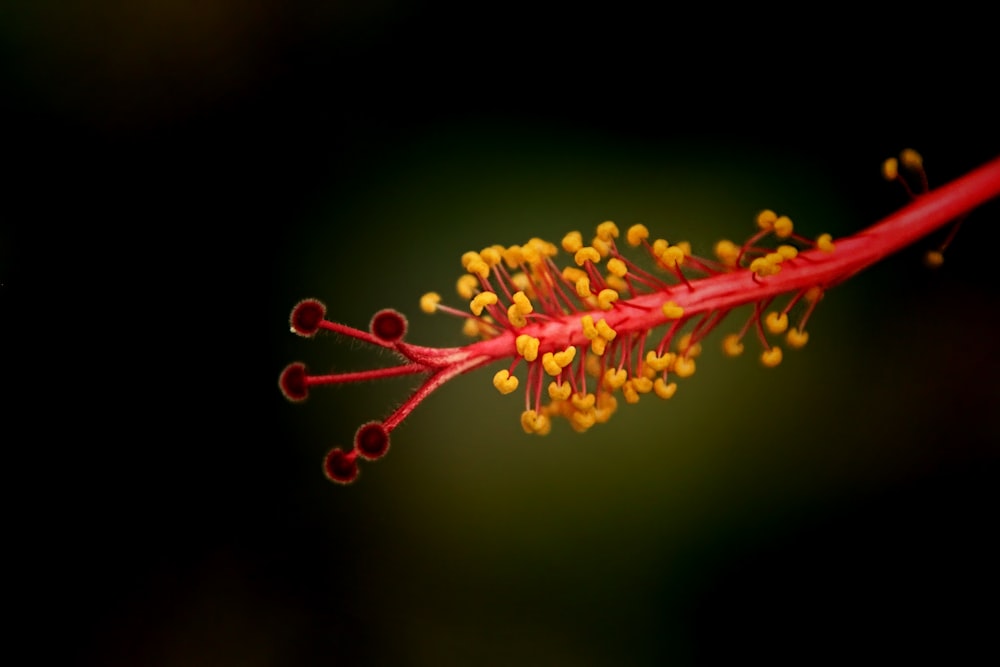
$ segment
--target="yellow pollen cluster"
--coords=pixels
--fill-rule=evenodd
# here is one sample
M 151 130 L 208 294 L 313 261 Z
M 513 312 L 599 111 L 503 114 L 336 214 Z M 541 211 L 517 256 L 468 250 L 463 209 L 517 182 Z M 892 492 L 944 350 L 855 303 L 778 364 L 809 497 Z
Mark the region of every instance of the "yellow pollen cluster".
M 470 309 L 473 314 L 477 316 L 481 315 L 484 309 L 488 306 L 496 304 L 498 300 L 497 295 L 493 292 L 481 292 L 472 299 L 470 305 Z
M 671 320 L 681 319 L 684 314 L 684 309 L 671 300 L 663 304 L 662 309 L 664 316 Z
M 764 277 L 777 274 L 782 270 L 780 264 L 786 259 L 781 253 L 773 252 L 757 258 L 752 261 L 749 268 L 753 272 L 759 277 Z
M 676 303 L 689 295 L 698 291 L 697 277 L 747 269 L 757 279 L 779 273 L 786 262 L 791 265 L 810 241 L 795 234 L 791 218 L 766 209 L 756 216 L 758 231 L 742 245 L 724 239 L 713 248 L 717 262 L 694 256 L 687 241 L 671 244 L 664 238 L 652 238 L 645 224 L 631 224 L 623 234 L 612 220 L 600 223 L 590 241 L 579 231 L 568 232 L 557 246 L 535 237 L 523 245 L 493 246 L 463 254 L 461 263 L 467 272 L 457 280 L 456 291 L 470 306 L 466 313 L 441 305 L 441 295 L 430 291 L 420 298 L 420 307 L 426 313 L 443 312 L 464 317 L 463 332 L 488 340 L 511 333 L 517 355 L 509 368 L 495 372 L 491 380 L 497 392 L 507 395 L 517 391 L 523 383 L 513 374 L 522 359 L 529 367 L 525 380 L 526 405 L 520 420 L 525 433 L 548 434 L 554 417 L 564 417 L 574 430 L 581 431 L 608 420 L 621 400 L 635 404 L 646 393 L 665 400 L 673 397 L 679 385 L 674 380 L 693 376 L 705 337 L 726 313 L 686 308 Z M 800 291 L 783 309 L 769 310 L 771 299 L 761 300 L 741 331 L 724 337 L 721 346 L 727 355 L 736 357 L 744 352 L 744 337 L 754 328 L 765 346 L 759 360 L 767 367 L 777 366 L 782 360 L 782 348 L 767 343 L 769 335 L 782 335 L 790 348 L 801 348 L 809 338 L 804 325 L 823 292 L 820 286 Z M 646 252 L 658 273 L 642 268 L 620 252 L 617 242 L 623 236 L 622 243 Z M 811 246 L 826 252 L 834 251 L 831 236 L 822 234 Z M 806 304 L 805 315 L 792 327 L 789 312 L 799 302 Z M 557 267 L 552 259 L 561 249 L 573 259 L 568 266 Z M 647 347 L 647 337 L 662 324 L 663 338 Z M 659 308 L 635 297 L 663 294 Z M 779 240 L 773 249 L 759 246 L 758 241 L 768 236 Z M 575 318 L 581 328 L 568 332 L 565 325 Z M 637 322 L 654 322 L 652 329 L 644 330 Z M 553 346 L 547 331 L 563 342 Z M 692 327 L 682 334 L 690 319 Z
M 782 351 L 780 347 L 772 346 L 771 348 L 761 353 L 761 360 L 764 365 L 768 367 L 774 367 L 780 364 L 782 360 Z
M 587 339 L 591 341 L 591 349 L 594 354 L 599 356 L 604 354 L 608 343 L 612 341 L 617 335 L 615 330 L 607 324 L 606 320 L 602 318 L 595 323 L 591 315 L 586 315 L 581 318 L 582 330 Z
M 913 149 L 908 148 L 902 150 L 900 154 L 900 161 L 903 165 L 905 167 L 914 171 L 923 170 L 923 159 L 919 152 Z
M 493 378 L 493 384 L 501 394 L 507 394 L 511 393 L 517 389 L 519 383 L 517 378 L 510 375 L 508 370 L 501 370 L 496 373 Z
M 835 246 L 832 241 L 832 237 L 829 233 L 824 233 L 817 238 L 816 247 L 822 251 L 828 253 L 834 252 Z
M 773 334 L 779 334 L 784 332 L 788 327 L 788 318 L 786 314 L 772 311 L 768 313 L 765 319 L 765 325 L 769 332 Z
M 723 265 L 731 268 L 736 267 L 739 256 L 741 251 L 739 246 L 731 241 L 723 239 L 717 242 L 714 248 L 714 252 L 716 256 Z
M 549 433 L 551 429 L 551 421 L 548 416 L 544 414 L 540 414 L 534 410 L 525 410 L 521 416 L 521 423 L 522 427 L 526 433 L 531 434 L 545 435 Z
M 537 359 L 540 342 L 540 339 L 523 334 L 516 337 L 515 342 L 515 346 L 517 351 L 526 361 L 531 362 Z
M 899 164 L 896 158 L 892 157 L 885 160 L 882 165 L 882 174 L 884 179 L 888 181 L 894 181 L 899 175 Z
M 546 373 L 554 377 L 561 375 L 563 369 L 570 365 L 575 357 L 577 348 L 574 346 L 569 346 L 564 351 L 555 353 L 549 352 L 544 353 L 542 357 L 542 365 Z
M 723 340 L 723 350 L 727 356 L 734 357 L 741 355 L 744 350 L 744 346 L 738 334 L 728 334 Z
M 607 288 L 600 291 L 597 296 L 598 306 L 603 310 L 611 310 L 614 304 L 619 298 L 619 293 L 615 290 Z
M 517 291 L 512 296 L 513 303 L 509 306 L 507 313 L 510 324 L 516 328 L 521 328 L 527 324 L 527 315 L 533 312 L 533 307 L 530 301 L 523 291 Z
M 578 266 L 583 266 L 588 261 L 596 263 L 600 262 L 601 258 L 601 255 L 597 249 L 592 246 L 587 246 L 581 248 L 575 252 L 574 260 Z
M 428 292 L 421 297 L 420 302 L 420 307 L 423 312 L 430 314 L 436 311 L 441 299 L 440 295 L 435 292 Z
M 626 235 L 626 239 L 629 245 L 633 247 L 637 247 L 642 244 L 643 241 L 649 237 L 649 230 L 645 225 L 639 224 L 635 224 L 628 229 Z
M 809 336 L 808 332 L 801 331 L 797 328 L 793 327 L 787 332 L 786 340 L 789 346 L 795 349 L 801 349 L 807 343 Z

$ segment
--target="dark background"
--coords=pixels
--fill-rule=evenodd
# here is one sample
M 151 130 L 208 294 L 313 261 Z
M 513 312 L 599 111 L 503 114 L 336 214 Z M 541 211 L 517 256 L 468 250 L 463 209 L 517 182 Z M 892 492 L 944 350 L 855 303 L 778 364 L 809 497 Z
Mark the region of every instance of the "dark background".
M 904 203 L 904 193 L 878 179 L 879 161 L 909 145 L 923 151 L 933 181 L 943 182 L 997 155 L 994 35 L 984 18 L 940 8 L 927 18 L 825 10 L 820 13 L 673 9 L 666 19 L 620 10 L 477 9 L 440 3 L 117 2 L 102 0 L 82 8 L 43 2 L 0 9 L 7 175 L 0 231 L 0 273 L 9 477 L 9 602 L 36 657 L 69 650 L 76 664 L 128 665 L 459 664 L 618 665 L 719 663 L 752 656 L 801 664 L 831 658 L 995 655 L 997 472 L 997 293 L 993 281 L 997 204 L 972 215 L 936 273 L 920 266 L 920 248 L 902 253 L 830 293 L 813 318 L 810 345 L 772 372 L 710 351 L 670 405 L 624 406 L 609 424 L 581 436 L 559 427 L 544 441 L 523 436 L 517 401 L 496 397 L 485 371 L 457 380 L 426 402 L 393 436 L 393 451 L 349 489 L 328 484 L 318 466 L 325 450 L 405 398 L 408 382 L 330 389 L 303 406 L 286 404 L 277 391 L 276 376 L 289 360 L 343 368 L 386 361 L 332 339 L 301 341 L 287 332 L 287 312 L 303 296 L 323 298 L 332 317 L 359 327 L 382 306 L 408 311 L 414 343 L 459 345 L 455 322 L 418 313 L 417 300 L 428 289 L 449 295 L 464 250 L 589 229 L 607 217 L 693 242 L 704 254 L 721 235 L 739 240 L 763 206 L 790 213 L 803 233 L 852 233 Z

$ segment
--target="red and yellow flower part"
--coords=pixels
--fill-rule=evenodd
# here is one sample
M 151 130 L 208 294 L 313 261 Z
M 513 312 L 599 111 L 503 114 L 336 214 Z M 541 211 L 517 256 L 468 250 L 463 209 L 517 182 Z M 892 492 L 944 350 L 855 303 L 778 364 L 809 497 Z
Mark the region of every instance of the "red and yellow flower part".
M 801 349 L 809 339 L 807 323 L 826 290 L 950 222 L 958 221 L 979 205 L 1000 194 L 1000 157 L 939 189 L 929 190 L 919 154 L 909 150 L 883 164 L 884 177 L 902 182 L 914 199 L 909 205 L 858 234 L 834 240 L 826 233 L 813 238 L 800 235 L 789 216 L 765 209 L 756 216 L 757 231 L 743 243 L 719 240 L 711 257 L 695 256 L 689 244 L 655 237 L 643 223 L 622 227 L 611 221 L 601 222 L 591 236 L 573 230 L 556 243 L 533 238 L 519 245 L 489 247 L 462 255 L 464 272 L 455 285 L 464 307 L 447 306 L 438 292 L 428 292 L 419 301 L 425 313 L 442 313 L 463 319 L 463 331 L 478 340 L 462 347 L 438 348 L 406 343 L 407 319 L 394 309 L 376 312 L 366 331 L 328 320 L 325 306 L 314 298 L 299 302 L 291 313 L 291 331 L 308 338 L 326 330 L 392 351 L 401 359 L 399 365 L 351 373 L 311 374 L 303 363 L 289 364 L 280 375 L 279 386 L 289 401 L 304 401 L 312 387 L 415 374 L 425 378 L 405 402 L 384 420 L 366 422 L 356 432 L 352 449 L 331 448 L 324 461 L 325 474 L 334 482 L 349 483 L 357 479 L 359 459 L 377 460 L 388 452 L 390 435 L 427 396 L 456 376 L 499 361 L 510 362 L 491 377 L 499 394 L 524 393 L 519 422 L 527 434 L 546 435 L 559 418 L 579 432 L 608 421 L 623 403 L 671 399 L 680 381 L 693 375 L 708 334 L 718 328 L 734 308 L 751 304 L 751 315 L 721 338 L 724 354 L 742 355 L 747 338 L 757 339 L 761 364 L 771 368 L 781 363 L 784 349 Z M 929 265 L 940 265 L 950 234 L 943 245 L 927 254 Z

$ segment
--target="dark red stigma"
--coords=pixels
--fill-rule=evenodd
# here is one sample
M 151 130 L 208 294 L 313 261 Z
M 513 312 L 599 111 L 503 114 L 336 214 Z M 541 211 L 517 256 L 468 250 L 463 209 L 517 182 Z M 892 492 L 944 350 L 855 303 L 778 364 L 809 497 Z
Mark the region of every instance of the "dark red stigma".
M 400 313 L 392 309 L 384 309 L 376 312 L 371 321 L 370 328 L 372 334 L 381 340 L 388 343 L 394 343 L 402 340 L 407 330 L 407 319 Z
M 370 422 L 361 426 L 356 433 L 355 438 L 355 448 L 360 455 L 366 459 L 371 460 L 377 459 L 385 455 L 389 448 L 389 434 L 381 423 L 377 422 Z
M 307 372 L 304 364 L 299 362 L 291 364 L 284 369 L 279 378 L 279 386 L 283 394 L 289 401 L 298 402 L 305 400 L 308 396 Z
M 334 448 L 328 452 L 324 460 L 324 473 L 331 481 L 343 484 L 347 484 L 352 482 L 358 478 L 359 471 L 356 459 L 353 453 L 349 454 L 338 448 Z

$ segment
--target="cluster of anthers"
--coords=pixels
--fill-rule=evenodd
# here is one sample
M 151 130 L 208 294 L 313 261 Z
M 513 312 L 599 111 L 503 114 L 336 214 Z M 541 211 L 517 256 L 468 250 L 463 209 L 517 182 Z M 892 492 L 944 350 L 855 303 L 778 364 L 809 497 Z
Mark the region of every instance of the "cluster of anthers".
M 688 243 L 652 238 L 645 224 L 632 224 L 623 231 L 612 221 L 601 222 L 588 243 L 578 230 L 566 234 L 558 245 L 534 238 L 521 245 L 492 246 L 462 255 L 464 271 L 455 287 L 466 308 L 449 307 L 435 291 L 419 299 L 424 313 L 440 312 L 463 319 L 463 332 L 478 340 L 462 347 L 438 348 L 405 343 L 407 319 L 394 309 L 376 312 L 367 331 L 326 320 L 326 307 L 315 298 L 299 302 L 291 313 L 291 330 L 307 338 L 325 330 L 393 351 L 401 360 L 400 365 L 358 372 L 312 375 L 302 363 L 292 363 L 281 373 L 279 387 L 290 401 L 304 401 L 311 387 L 407 375 L 426 376 L 410 397 L 385 420 L 365 423 L 356 431 L 353 449 L 332 448 L 324 460 L 324 471 L 333 482 L 350 483 L 358 476 L 358 459 L 376 460 L 388 451 L 390 434 L 417 405 L 448 380 L 482 366 L 508 359 L 510 364 L 493 375 L 492 384 L 500 394 L 514 394 L 523 384 L 524 406 L 519 419 L 525 433 L 547 435 L 556 418 L 564 418 L 576 432 L 607 421 L 622 402 L 637 403 L 645 394 L 666 401 L 677 392 L 677 381 L 693 376 L 705 339 L 736 306 L 753 306 L 742 325 L 721 340 L 726 355 L 741 355 L 750 332 L 760 342 L 760 362 L 770 368 L 782 363 L 783 346 L 801 349 L 809 339 L 806 324 L 826 290 L 1000 193 L 1000 158 L 942 188 L 929 192 L 919 154 L 908 150 L 883 164 L 883 176 L 903 182 L 914 201 L 911 205 L 857 235 L 834 241 L 827 233 L 813 239 L 798 235 L 790 218 L 765 209 L 756 216 L 757 231 L 744 242 L 718 241 L 712 258 L 696 256 Z M 939 265 L 943 246 L 929 255 L 929 262 Z M 556 263 L 561 249 L 570 261 Z M 900 174 L 900 165 L 917 187 Z

